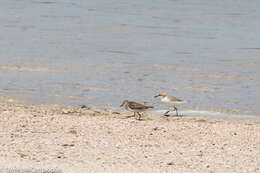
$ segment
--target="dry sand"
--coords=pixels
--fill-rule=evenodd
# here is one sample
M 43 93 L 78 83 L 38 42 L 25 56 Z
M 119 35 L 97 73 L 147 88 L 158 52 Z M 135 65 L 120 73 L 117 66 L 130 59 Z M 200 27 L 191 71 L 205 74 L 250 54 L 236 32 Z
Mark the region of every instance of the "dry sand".
M 11 168 L 31 168 L 44 169 L 59 168 L 57 172 L 72 173 L 79 172 L 215 172 L 260 172 L 260 122 L 254 121 L 229 120 L 179 117 L 145 116 L 141 122 L 132 117 L 128 117 L 129 113 L 100 110 L 91 110 L 76 108 L 71 108 L 51 105 L 31 106 L 8 104 L 0 104 L 0 169 Z

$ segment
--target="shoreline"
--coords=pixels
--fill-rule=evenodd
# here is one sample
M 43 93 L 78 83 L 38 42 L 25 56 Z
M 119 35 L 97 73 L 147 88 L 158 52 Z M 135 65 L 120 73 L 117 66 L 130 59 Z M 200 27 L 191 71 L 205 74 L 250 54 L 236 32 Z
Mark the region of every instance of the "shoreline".
M 95 110 L 53 105 L 40 105 L 36 106 L 12 104 L 0 104 L 0 148 L 1 152 L 0 157 L 0 164 L 1 168 L 42 168 L 47 169 L 54 168 L 58 168 L 65 172 L 80 172 L 84 171 L 93 172 L 175 172 L 259 172 L 260 154 L 260 121 L 238 120 L 229 120 L 209 118 L 175 117 L 167 117 L 161 116 L 145 115 L 141 121 L 131 117 L 132 113 L 104 110 Z
M 245 110 L 229 109 L 209 109 L 201 107 L 181 106 L 185 108 L 179 110 L 182 116 L 182 117 L 193 118 L 205 118 L 214 119 L 239 120 L 260 121 L 260 112 L 256 111 Z M 80 104 L 73 105 L 67 104 L 58 103 L 44 102 L 39 102 L 34 103 L 30 102 L 24 102 L 25 98 L 9 97 L 0 97 L 0 105 L 8 104 L 11 105 L 37 106 L 48 106 L 52 107 L 57 106 L 55 107 L 80 108 L 82 105 Z M 110 104 L 86 104 L 88 105 L 83 105 L 85 106 L 93 110 L 102 110 L 115 111 L 123 113 L 127 111 L 122 108 L 113 106 Z M 140 102 L 140 103 L 148 105 L 156 106 L 156 108 L 151 110 L 145 111 L 150 115 L 154 116 L 152 115 L 160 116 L 164 114 L 167 110 L 166 110 L 164 105 L 160 103 L 144 102 Z M 175 116 L 174 112 L 171 112 L 171 117 Z M 65 96 L 61 96 L 61 98 L 65 98 Z M 70 98 L 75 98 L 72 96 L 70 96 Z

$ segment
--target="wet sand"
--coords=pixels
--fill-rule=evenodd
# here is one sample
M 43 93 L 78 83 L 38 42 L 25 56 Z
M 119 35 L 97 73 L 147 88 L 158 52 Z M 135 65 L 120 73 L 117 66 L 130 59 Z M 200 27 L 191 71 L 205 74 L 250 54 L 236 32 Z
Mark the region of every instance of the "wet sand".
M 15 104 L 0 104 L 0 168 L 40 168 L 45 169 L 58 168 L 67 173 L 68 172 L 260 172 L 260 121 L 254 121 L 228 120 L 204 118 L 172 117 L 167 117 L 151 115 L 144 115 L 143 120 L 139 121 L 132 117 L 126 112 L 115 112 L 107 110 L 100 110 L 86 109 L 48 105 L 30 106 Z

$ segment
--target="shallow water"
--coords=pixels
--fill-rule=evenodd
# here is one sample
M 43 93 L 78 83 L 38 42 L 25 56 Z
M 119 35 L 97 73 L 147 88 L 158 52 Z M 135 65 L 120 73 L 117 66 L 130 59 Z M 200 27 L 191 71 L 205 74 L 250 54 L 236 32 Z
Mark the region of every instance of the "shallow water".
M 0 61 L 0 101 L 6 102 L 41 103 L 53 103 L 69 105 L 94 104 L 109 105 L 116 108 L 125 99 L 138 101 L 159 102 L 152 97 L 159 92 L 163 91 L 188 101 L 183 110 L 199 110 L 237 113 L 247 115 L 260 115 L 260 61 L 259 57 L 260 49 L 260 37 L 259 33 L 260 23 L 260 1 L 240 1 L 234 0 L 218 1 L 164 0 L 156 2 L 146 1 L 85 1 L 59 0 L 9 1 L 5 0 L 0 2 Z

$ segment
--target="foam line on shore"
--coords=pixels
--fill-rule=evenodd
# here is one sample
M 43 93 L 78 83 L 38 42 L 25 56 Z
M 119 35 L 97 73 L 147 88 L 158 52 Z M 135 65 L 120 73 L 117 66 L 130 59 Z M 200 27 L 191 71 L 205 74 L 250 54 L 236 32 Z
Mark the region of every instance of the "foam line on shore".
M 260 120 L 260 117 L 256 115 L 237 114 L 226 113 L 224 112 L 219 112 L 204 110 L 182 110 L 184 111 L 179 111 L 179 114 L 188 117 L 206 117 L 211 118 L 209 117 L 215 118 L 232 119 L 250 120 Z M 148 112 L 155 115 L 163 114 L 168 110 L 164 110 L 160 109 L 162 110 L 153 110 Z M 173 116 L 175 115 L 175 111 L 173 111 L 169 114 Z

